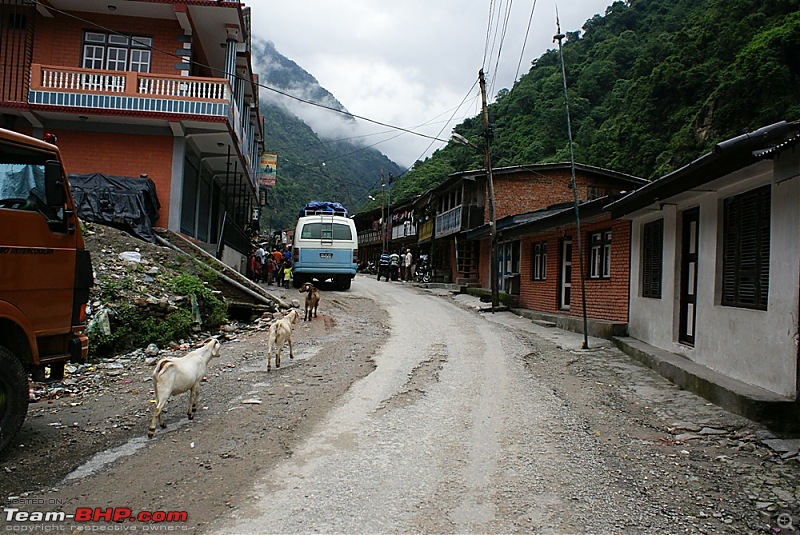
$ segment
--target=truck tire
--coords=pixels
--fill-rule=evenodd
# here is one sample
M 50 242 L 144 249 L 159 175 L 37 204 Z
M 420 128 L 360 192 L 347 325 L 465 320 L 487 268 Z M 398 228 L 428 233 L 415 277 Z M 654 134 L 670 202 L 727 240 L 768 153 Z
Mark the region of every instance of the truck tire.
M 28 376 L 21 364 L 11 351 L 0 345 L 0 368 L 3 372 L 0 376 L 0 452 L 5 448 L 20 429 L 26 416 L 29 399 L 29 389 Z

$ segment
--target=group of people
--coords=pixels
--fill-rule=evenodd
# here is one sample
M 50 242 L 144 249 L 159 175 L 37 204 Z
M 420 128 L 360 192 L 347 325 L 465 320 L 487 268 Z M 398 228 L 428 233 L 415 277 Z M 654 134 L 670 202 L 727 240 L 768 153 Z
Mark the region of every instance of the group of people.
M 390 254 L 385 248 L 379 259 L 378 272 L 377 280 L 381 281 L 381 277 L 384 277 L 386 281 L 392 280 L 413 281 L 413 256 L 410 249 L 407 249 L 405 253 L 395 251 Z
M 282 247 L 274 246 L 272 252 L 268 253 L 260 243 L 250 254 L 248 264 L 248 277 L 255 282 L 264 282 L 270 285 L 282 286 L 287 289 L 292 279 L 292 253 L 286 246 Z

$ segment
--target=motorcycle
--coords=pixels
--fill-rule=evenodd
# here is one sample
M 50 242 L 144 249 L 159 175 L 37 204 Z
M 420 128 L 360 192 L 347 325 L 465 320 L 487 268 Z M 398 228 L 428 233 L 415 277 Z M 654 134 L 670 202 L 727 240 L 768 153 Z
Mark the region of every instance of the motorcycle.
M 429 265 L 425 260 L 416 266 L 414 275 L 414 279 L 419 282 L 427 283 L 431 281 L 432 277 L 432 273 Z
M 358 267 L 358 271 L 364 273 L 368 274 L 373 275 L 377 274 L 377 266 L 375 262 L 371 261 L 362 261 Z

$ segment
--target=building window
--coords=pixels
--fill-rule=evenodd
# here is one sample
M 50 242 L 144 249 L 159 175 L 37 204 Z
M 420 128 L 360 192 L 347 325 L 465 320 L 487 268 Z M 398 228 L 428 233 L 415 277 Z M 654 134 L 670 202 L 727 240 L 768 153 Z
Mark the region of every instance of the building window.
M 723 266 L 722 305 L 763 310 L 767 309 L 769 283 L 771 190 L 769 185 L 749 192 L 724 199 L 723 204 Z
M 84 35 L 82 68 L 122 71 L 149 72 L 151 61 L 152 38 L 141 36 L 128 36 L 86 31 Z
M 547 249 L 547 241 L 535 243 L 533 244 L 532 275 L 532 280 L 546 280 Z
M 662 275 L 663 269 L 663 232 L 664 226 L 663 218 L 643 225 L 642 236 L 642 296 L 650 298 L 661 298 Z
M 600 198 L 605 196 L 610 193 L 607 188 L 603 188 L 596 186 L 587 186 L 587 200 L 592 200 Z
M 606 279 L 610 278 L 611 235 L 611 230 L 605 230 L 600 232 L 590 233 L 589 238 L 590 249 L 589 270 L 589 278 L 596 279 Z

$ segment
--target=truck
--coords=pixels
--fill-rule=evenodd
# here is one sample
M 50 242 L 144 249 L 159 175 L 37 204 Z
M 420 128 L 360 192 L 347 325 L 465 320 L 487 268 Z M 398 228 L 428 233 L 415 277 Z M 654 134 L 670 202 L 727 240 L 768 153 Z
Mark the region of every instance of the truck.
M 39 139 L 0 128 L 0 452 L 8 445 L 22 426 L 28 409 L 30 381 L 57 381 L 64 377 L 66 362 L 85 362 L 88 352 L 88 338 L 86 334 L 86 307 L 93 278 L 90 254 L 85 246 L 61 154 L 51 134 Z
M 311 201 L 300 211 L 293 238 L 292 252 L 293 256 L 293 285 L 299 288 L 304 282 L 332 280 L 334 285 L 343 290 L 348 290 L 357 271 L 358 257 L 358 241 L 356 228 L 352 219 L 347 216 L 347 210 L 340 203 L 325 201 Z

